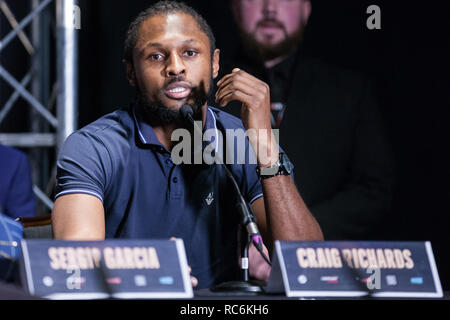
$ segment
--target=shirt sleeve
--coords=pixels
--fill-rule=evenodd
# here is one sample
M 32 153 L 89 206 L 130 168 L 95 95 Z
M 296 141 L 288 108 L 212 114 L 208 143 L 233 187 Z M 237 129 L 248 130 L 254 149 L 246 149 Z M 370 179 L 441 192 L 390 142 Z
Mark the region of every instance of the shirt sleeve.
M 258 175 L 257 177 L 256 169 L 256 165 L 254 165 L 252 169 L 251 166 L 247 166 L 245 170 L 244 169 L 245 175 L 245 177 L 247 185 L 247 191 L 245 195 L 245 197 L 248 203 L 251 204 L 256 200 L 261 197 L 263 197 L 262 187 Z
M 95 196 L 103 202 L 105 191 L 108 185 L 108 179 L 112 171 L 112 163 L 110 155 L 107 149 L 99 137 L 82 131 L 78 131 L 69 136 L 63 145 L 57 161 L 57 178 L 55 199 L 63 195 L 80 193 Z

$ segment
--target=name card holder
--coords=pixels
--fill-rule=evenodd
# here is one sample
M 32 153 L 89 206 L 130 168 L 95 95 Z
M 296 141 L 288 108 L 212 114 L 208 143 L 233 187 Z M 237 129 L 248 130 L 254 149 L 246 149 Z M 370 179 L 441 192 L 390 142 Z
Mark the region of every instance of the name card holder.
M 415 297 L 422 298 L 438 298 L 443 297 L 442 289 L 430 242 L 383 242 L 351 241 L 299 242 L 284 242 L 276 241 L 271 275 L 265 290 L 269 293 L 279 293 L 283 292 L 289 297 L 354 297 L 361 296 L 407 298 Z
M 31 240 L 22 240 L 21 245 L 22 253 L 20 261 L 22 285 L 32 295 L 50 299 L 105 299 L 109 298 L 130 299 L 138 299 L 151 298 L 159 299 L 174 298 L 192 298 L 193 294 L 183 240 L 179 239 L 174 241 L 166 240 L 121 240 L 87 241 Z

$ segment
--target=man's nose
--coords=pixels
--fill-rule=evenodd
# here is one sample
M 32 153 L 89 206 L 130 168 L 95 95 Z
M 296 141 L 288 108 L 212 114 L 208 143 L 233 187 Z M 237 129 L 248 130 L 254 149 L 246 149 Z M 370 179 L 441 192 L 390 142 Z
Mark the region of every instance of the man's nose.
M 170 77 L 173 76 L 177 76 L 185 73 L 185 66 L 181 57 L 176 54 L 171 54 L 169 58 L 168 60 L 167 58 L 166 71 L 166 76 Z
M 262 10 L 265 17 L 272 17 L 276 15 L 278 7 L 278 4 L 279 0 L 263 0 L 263 5 Z

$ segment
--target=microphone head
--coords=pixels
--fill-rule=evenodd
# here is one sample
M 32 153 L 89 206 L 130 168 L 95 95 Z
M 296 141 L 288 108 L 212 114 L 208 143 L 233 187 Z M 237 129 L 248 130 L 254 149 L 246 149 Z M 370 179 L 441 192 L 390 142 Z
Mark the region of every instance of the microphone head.
M 194 114 L 193 110 L 191 106 L 185 104 L 185 105 L 182 106 L 179 111 L 183 119 L 188 120 L 186 121 L 192 122 L 193 120 L 193 114 Z

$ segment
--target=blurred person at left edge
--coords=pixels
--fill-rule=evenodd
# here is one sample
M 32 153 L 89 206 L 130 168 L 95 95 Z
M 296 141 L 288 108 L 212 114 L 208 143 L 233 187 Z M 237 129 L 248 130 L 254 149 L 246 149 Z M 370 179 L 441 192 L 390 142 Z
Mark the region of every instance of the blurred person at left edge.
M 26 154 L 21 151 L 11 147 L 2 145 L 0 143 L 0 212 L 12 218 L 25 217 L 32 217 L 36 215 L 36 207 L 35 198 L 32 187 L 31 168 Z

